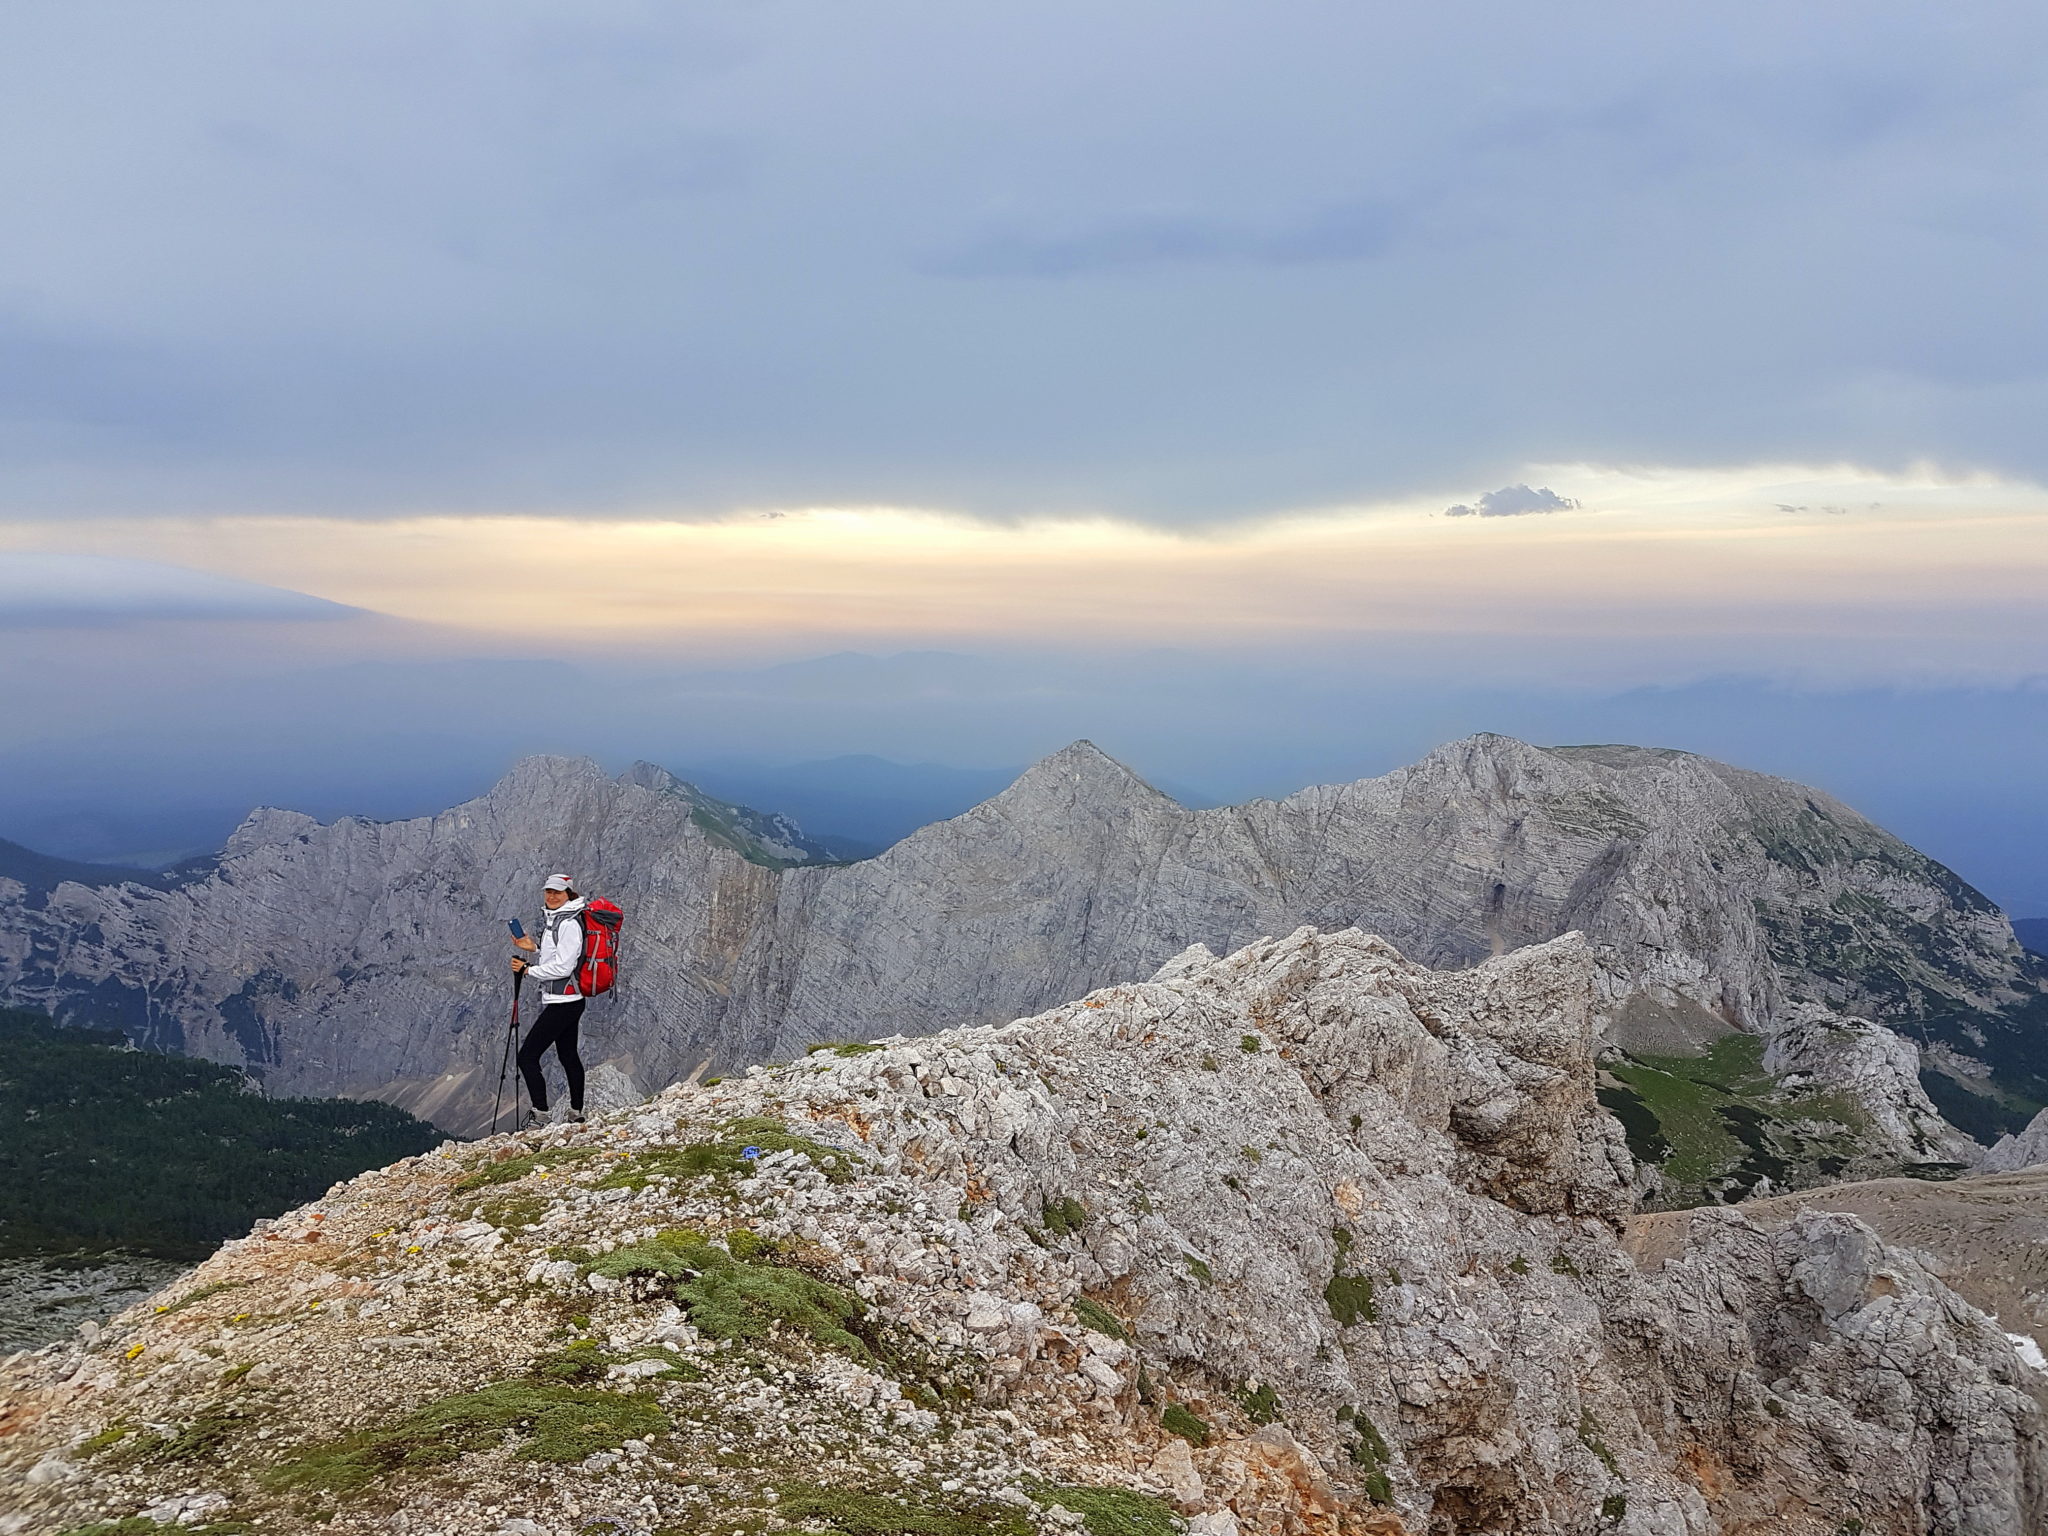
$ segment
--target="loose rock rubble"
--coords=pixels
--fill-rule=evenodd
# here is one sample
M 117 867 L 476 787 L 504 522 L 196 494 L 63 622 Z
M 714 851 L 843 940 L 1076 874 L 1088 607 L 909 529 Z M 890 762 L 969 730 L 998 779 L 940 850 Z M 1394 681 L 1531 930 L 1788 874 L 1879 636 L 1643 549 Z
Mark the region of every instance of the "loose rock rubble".
M 2039 1380 L 2000 1328 L 1851 1216 L 1808 1211 L 1770 1232 L 1725 1209 L 1627 1229 L 1637 1174 L 1593 1091 L 1593 961 L 1575 935 L 1459 972 L 1427 972 L 1367 935 L 1304 930 L 1218 959 L 1195 948 L 1158 975 L 1007 1026 L 830 1048 L 573 1125 L 457 1146 L 366 1174 L 238 1242 L 99 1333 L 0 1366 L 0 1471 L 17 1536 L 93 1529 L 361 1533 L 915 1533 L 919 1536 L 1390 1536 L 1399 1532 L 1939 1532 L 1987 1536 L 2039 1529 L 2048 1469 Z

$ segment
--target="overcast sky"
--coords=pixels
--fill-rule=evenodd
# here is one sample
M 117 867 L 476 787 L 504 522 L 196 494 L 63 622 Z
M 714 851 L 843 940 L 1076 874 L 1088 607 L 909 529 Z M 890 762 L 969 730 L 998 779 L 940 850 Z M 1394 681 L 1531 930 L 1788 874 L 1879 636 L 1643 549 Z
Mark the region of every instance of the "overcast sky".
M 1438 491 L 1467 504 L 1531 462 L 1940 464 L 2031 478 L 2048 471 L 2039 272 L 2044 227 L 2048 12 L 2037 4 L 1869 0 L 1372 4 L 1358 0 L 889 3 L 357 0 L 347 5 L 70 0 L 0 9 L 0 406 L 10 463 L 0 494 L 18 511 L 727 510 L 735 506 L 887 504 L 970 512 L 1113 512 L 1172 522 Z
M 454 702 L 515 658 L 612 680 L 591 751 L 823 756 L 854 749 L 992 766 L 1125 725 L 1162 775 L 1225 791 L 1397 761 L 1438 734 L 1496 724 L 1536 737 L 1653 728 L 1679 744 L 1772 762 L 1852 790 L 1889 756 L 1900 803 L 1980 806 L 1955 845 L 2043 863 L 2018 783 L 2048 771 L 2033 713 L 2048 666 L 2048 319 L 2039 292 L 2048 246 L 2048 10 L 2023 3 L 1344 3 L 896 4 L 359 0 L 347 6 L 75 0 L 0 12 L 0 703 L 18 725 L 13 785 L 91 756 L 193 792 L 398 804 L 393 755 L 462 764 L 403 793 L 467 784 L 531 737 Z M 847 649 L 985 657 L 990 698 L 1061 698 L 1059 708 L 912 707 L 864 673 L 831 672 L 842 709 L 726 708 L 673 678 L 742 675 Z M 1858 700 L 1848 715 L 1763 708 L 1778 737 L 1741 726 L 1740 697 Z M 334 678 L 364 733 L 311 730 Z M 1656 710 L 1588 715 L 1586 701 L 1627 695 Z M 1959 733 L 1940 771 L 1917 750 L 1942 729 Z

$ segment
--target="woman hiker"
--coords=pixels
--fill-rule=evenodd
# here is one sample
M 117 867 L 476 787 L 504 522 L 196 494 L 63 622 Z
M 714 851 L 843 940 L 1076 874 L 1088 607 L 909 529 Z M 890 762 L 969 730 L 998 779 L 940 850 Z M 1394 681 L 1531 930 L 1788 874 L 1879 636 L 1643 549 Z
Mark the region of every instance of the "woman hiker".
M 556 1049 L 568 1085 L 569 1105 L 563 1117 L 566 1122 L 582 1122 L 585 1072 L 578 1050 L 578 1028 L 586 1003 L 578 988 L 577 975 L 585 939 L 579 914 L 585 905 L 568 876 L 556 873 L 545 880 L 542 897 L 547 913 L 540 942 L 523 935 L 513 943 L 535 956 L 531 960 L 514 956 L 511 969 L 542 984 L 540 1015 L 517 1049 L 517 1065 L 527 1087 L 532 1107 L 531 1124 L 553 1123 L 540 1061 L 550 1047 Z

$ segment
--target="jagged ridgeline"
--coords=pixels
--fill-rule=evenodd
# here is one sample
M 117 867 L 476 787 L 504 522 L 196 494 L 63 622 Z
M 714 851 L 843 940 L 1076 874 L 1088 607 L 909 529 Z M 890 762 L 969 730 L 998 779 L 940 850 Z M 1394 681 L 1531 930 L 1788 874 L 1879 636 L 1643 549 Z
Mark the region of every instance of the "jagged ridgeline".
M 586 1054 L 609 1061 L 599 1093 L 643 1095 L 692 1072 L 797 1057 L 809 1044 L 1008 1020 L 1150 971 L 1192 942 L 1220 952 L 1304 925 L 1381 933 L 1421 964 L 1455 969 L 1577 929 L 1596 946 L 1603 1031 L 1617 1051 L 1608 1094 L 1688 1197 L 1717 1198 L 1887 1165 L 1938 1174 L 1975 1156 L 1950 1123 L 1988 1141 L 2048 1102 L 2042 974 L 1998 910 L 1954 875 L 1821 792 L 1679 752 L 1620 746 L 1545 748 L 1477 735 L 1384 777 L 1207 811 L 1185 809 L 1085 742 L 1043 760 L 996 798 L 861 862 L 835 863 L 789 823 L 721 803 L 646 764 L 613 779 L 587 760 L 528 759 L 483 797 L 432 817 L 387 824 L 258 811 L 232 837 L 217 862 L 159 890 L 134 882 L 0 881 L 0 920 L 21 939 L 0 958 L 6 995 L 146 1042 L 244 1066 L 276 1093 L 378 1094 L 458 1132 L 487 1119 L 507 1005 L 502 918 L 531 908 L 538 874 L 565 867 L 628 909 L 626 984 L 586 1021 Z
M 149 1302 L 50 1350 L 0 1360 L 0 1479 L 28 1536 L 186 1529 L 208 1536 L 589 1536 L 1562 1536 L 2035 1536 L 2048 1513 L 2048 1379 L 2004 1327 L 1951 1292 L 1928 1258 L 1824 1207 L 1630 1216 L 1635 1167 L 1595 1098 L 1596 963 L 1574 936 L 1452 971 L 1426 971 L 1366 934 L 1302 931 L 1219 958 L 1190 949 L 1145 983 L 1104 989 L 1031 1020 L 840 1051 L 670 1089 L 631 1109 L 427 1153 L 358 1177 L 224 1250 Z M 1861 1190 L 1948 1194 L 1964 1210 L 2011 1175 L 1939 1187 L 1893 1180 Z

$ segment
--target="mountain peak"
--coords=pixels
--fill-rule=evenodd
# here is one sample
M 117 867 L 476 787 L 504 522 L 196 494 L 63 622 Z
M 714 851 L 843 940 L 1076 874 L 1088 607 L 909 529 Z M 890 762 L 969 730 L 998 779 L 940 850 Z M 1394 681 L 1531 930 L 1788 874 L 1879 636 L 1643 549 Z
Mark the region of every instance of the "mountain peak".
M 507 793 L 517 794 L 580 782 L 607 782 L 609 777 L 595 760 L 588 757 L 546 754 L 536 754 L 521 759 L 514 764 L 490 791 L 491 796 Z
M 1070 785 L 1090 794 L 1123 797 L 1134 793 L 1168 799 L 1128 766 L 1111 756 L 1087 739 L 1078 740 L 1038 761 L 1025 770 L 1005 794 L 1030 786 Z
M 644 788 L 660 792 L 691 792 L 694 787 L 661 766 L 645 760 L 638 760 L 617 777 L 617 782 L 623 785 Z

